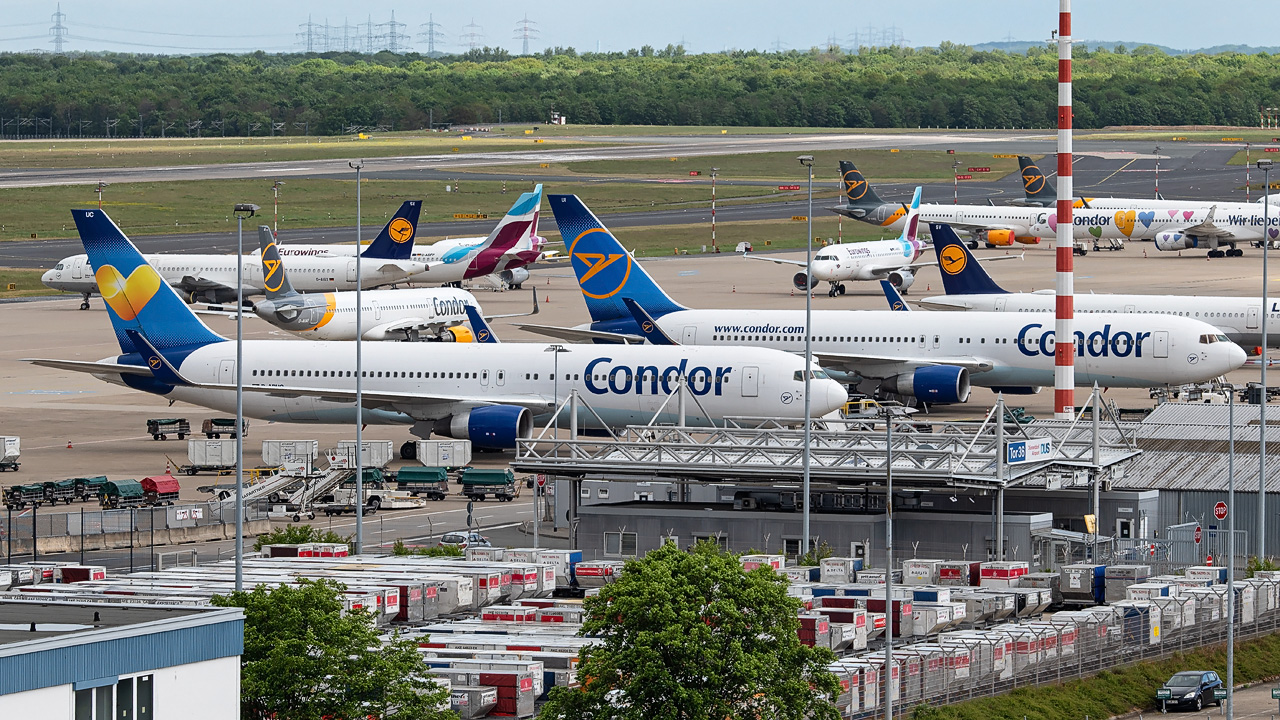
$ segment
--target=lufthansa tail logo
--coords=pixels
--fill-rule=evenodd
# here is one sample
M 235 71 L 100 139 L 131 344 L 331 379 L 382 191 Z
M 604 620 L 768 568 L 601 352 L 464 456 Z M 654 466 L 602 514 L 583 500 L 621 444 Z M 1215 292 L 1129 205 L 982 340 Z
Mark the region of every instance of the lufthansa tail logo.
M 625 252 L 578 252 L 579 243 L 583 242 L 583 248 L 591 246 L 591 234 L 602 233 L 614 246 L 617 242 L 602 228 L 592 228 L 578 235 L 570 245 L 569 253 L 575 267 L 581 289 L 585 296 L 595 299 L 606 299 L 616 294 L 626 285 L 632 265 L 632 258 Z
M 1024 187 L 1027 193 L 1032 194 L 1038 193 L 1043 189 L 1045 177 L 1036 167 L 1032 166 L 1024 170 L 1022 177 L 1024 183 Z
M 412 238 L 414 234 L 414 225 L 404 218 L 395 218 L 388 227 L 388 231 L 389 235 L 393 241 L 399 244 L 403 244 Z
M 953 245 L 949 245 L 943 249 L 940 255 L 940 266 L 942 270 L 948 274 L 953 275 L 962 272 L 967 264 L 967 256 L 961 248 Z
M 851 200 L 858 200 L 865 196 L 867 190 L 868 184 L 859 171 L 855 170 L 851 170 L 846 172 L 843 178 L 846 190 L 847 197 Z

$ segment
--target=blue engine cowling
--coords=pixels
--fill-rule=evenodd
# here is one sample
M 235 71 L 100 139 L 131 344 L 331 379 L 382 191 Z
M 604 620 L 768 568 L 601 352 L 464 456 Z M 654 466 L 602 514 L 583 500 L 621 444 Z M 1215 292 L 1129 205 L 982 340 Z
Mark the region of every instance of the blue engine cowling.
M 474 448 L 492 450 L 507 450 L 516 448 L 517 440 L 531 437 L 532 425 L 532 415 L 527 408 L 503 405 L 477 407 L 436 421 L 433 430 L 435 434 L 458 439 L 470 439 Z
M 964 403 L 968 400 L 970 393 L 970 383 L 968 371 L 962 367 L 947 365 L 936 365 L 917 368 L 888 379 L 882 385 L 882 389 L 902 395 L 913 396 L 924 402 L 935 404 Z

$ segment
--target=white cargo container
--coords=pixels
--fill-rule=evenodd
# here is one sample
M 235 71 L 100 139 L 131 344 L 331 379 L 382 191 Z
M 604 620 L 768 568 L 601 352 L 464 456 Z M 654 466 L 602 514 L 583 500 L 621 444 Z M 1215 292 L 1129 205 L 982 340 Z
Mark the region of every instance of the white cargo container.
M 393 450 L 394 445 L 392 441 L 364 441 L 361 446 L 361 460 L 363 467 L 370 467 L 385 468 L 394 457 Z M 336 451 L 329 456 L 330 467 L 356 467 L 355 441 L 347 441 L 339 441 Z
M 822 583 L 841 584 L 850 583 L 856 581 L 856 572 L 862 561 L 856 558 L 848 557 L 829 557 L 820 560 L 820 577 Z
M 467 547 L 465 550 L 465 559 L 469 561 L 490 562 L 504 562 L 506 552 L 504 548 L 496 547 Z
M 440 439 L 436 440 L 416 440 L 416 459 L 425 466 L 453 468 L 470 465 L 472 458 L 472 446 L 470 440 L 462 439 Z
M 740 557 L 740 561 L 745 571 L 750 571 L 764 565 L 771 567 L 776 571 L 781 571 L 785 564 L 785 556 L 774 554 L 745 554 Z
M 939 569 L 944 560 L 922 559 L 911 559 L 903 562 L 903 582 L 908 585 L 928 585 L 939 584 Z
M 190 465 L 203 468 L 222 467 L 234 467 L 236 463 L 236 440 L 189 439 L 188 444 L 188 458 Z
M 0 436 L 0 462 L 11 463 L 16 462 L 20 456 L 20 437 L 16 436 Z
M 262 445 L 262 460 L 264 465 L 271 467 L 283 467 L 288 471 L 301 470 L 305 473 L 309 473 L 314 460 L 319 456 L 318 440 L 263 440 Z

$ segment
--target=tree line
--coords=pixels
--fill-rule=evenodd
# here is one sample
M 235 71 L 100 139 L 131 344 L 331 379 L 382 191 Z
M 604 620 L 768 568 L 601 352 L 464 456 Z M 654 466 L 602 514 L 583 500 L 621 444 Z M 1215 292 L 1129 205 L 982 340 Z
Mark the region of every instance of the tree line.
M 76 55 L 0 54 L 0 134 L 47 137 L 103 136 L 332 135 L 368 128 L 415 130 L 436 123 L 546 122 L 554 109 L 575 124 L 693 125 L 882 128 L 904 127 L 1047 128 L 1056 126 L 1057 53 L 1049 46 L 1018 53 L 978 50 L 946 42 L 937 48 L 863 48 L 854 54 L 837 49 L 783 52 L 737 51 L 691 55 L 678 46 L 607 53 L 579 53 L 571 48 L 554 48 L 537 55 L 516 57 L 492 47 L 434 59 L 417 53 L 362 55 L 354 53 L 163 56 L 106 53 Z M 1170 56 L 1151 46 L 1075 51 L 1075 127 L 1092 128 L 1114 125 L 1257 125 L 1261 106 L 1280 106 L 1280 65 L 1268 53 Z

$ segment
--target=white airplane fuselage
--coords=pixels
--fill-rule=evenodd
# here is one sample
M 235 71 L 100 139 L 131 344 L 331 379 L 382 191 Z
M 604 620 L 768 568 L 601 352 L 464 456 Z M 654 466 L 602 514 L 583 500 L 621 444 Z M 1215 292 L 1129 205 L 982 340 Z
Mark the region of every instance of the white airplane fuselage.
M 365 340 L 394 340 L 415 339 L 420 335 L 437 335 L 444 330 L 467 322 L 464 306 L 471 305 L 479 309 L 479 304 L 470 292 L 454 288 L 401 288 L 393 290 L 368 290 L 361 293 L 362 312 L 360 319 L 360 330 Z M 356 292 L 346 291 L 300 295 L 285 298 L 259 300 L 254 305 L 255 314 L 278 327 L 305 339 L 334 341 L 353 340 L 357 337 Z

